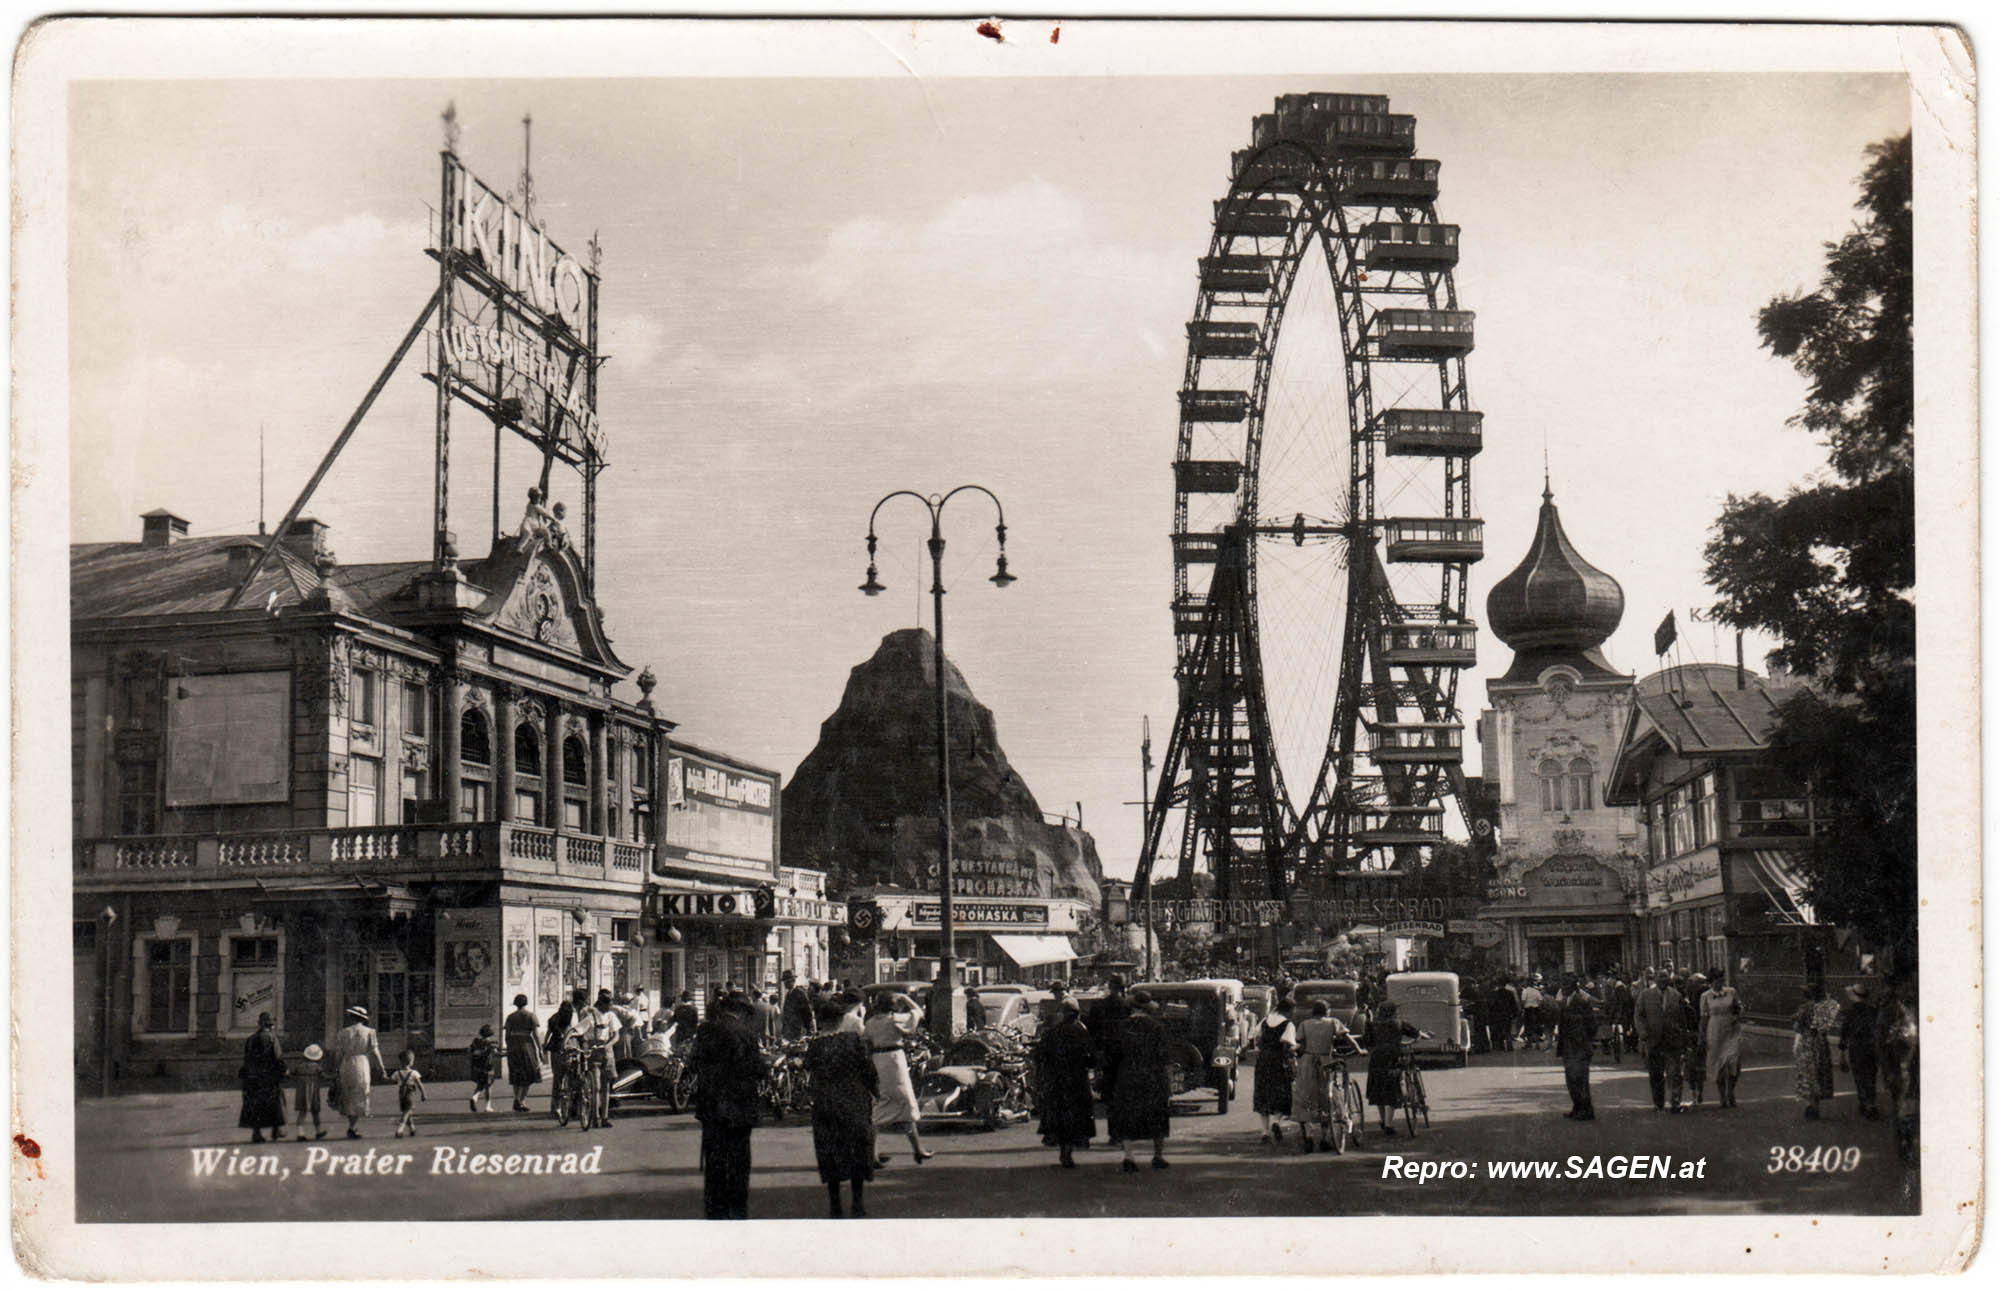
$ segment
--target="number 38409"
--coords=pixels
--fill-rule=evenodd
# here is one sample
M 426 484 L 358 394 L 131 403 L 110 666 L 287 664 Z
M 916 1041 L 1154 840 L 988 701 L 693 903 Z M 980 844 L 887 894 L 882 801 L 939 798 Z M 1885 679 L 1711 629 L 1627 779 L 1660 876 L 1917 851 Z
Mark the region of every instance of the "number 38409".
M 1863 1153 L 1860 1147 L 1815 1147 L 1809 1150 L 1802 1146 L 1770 1146 L 1770 1158 L 1766 1168 L 1768 1173 L 1788 1172 L 1831 1173 L 1851 1172 L 1859 1166 Z

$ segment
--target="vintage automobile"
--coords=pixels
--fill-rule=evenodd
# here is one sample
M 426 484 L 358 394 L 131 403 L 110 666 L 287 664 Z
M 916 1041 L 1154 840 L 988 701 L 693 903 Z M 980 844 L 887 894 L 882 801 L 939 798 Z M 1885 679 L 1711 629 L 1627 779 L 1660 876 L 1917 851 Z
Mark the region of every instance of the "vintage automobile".
M 1390 974 L 1385 980 L 1386 999 L 1396 1004 L 1400 1018 L 1428 1033 L 1426 1038 L 1411 1041 L 1409 1048 L 1420 1064 L 1427 1061 L 1463 1066 L 1467 1063 L 1471 1037 L 1469 1024 L 1462 1014 L 1458 975 L 1450 972 L 1409 972 Z
M 952 1041 L 933 1067 L 916 1079 L 917 1100 L 925 1123 L 972 1123 L 992 1131 L 1030 1119 L 1035 1111 L 1028 1049 L 1019 1031 L 1009 1027 L 990 1027 L 964 1033 Z
M 1368 1019 L 1359 1002 L 1359 984 L 1351 979 L 1302 980 L 1292 990 L 1296 1006 L 1293 1020 L 1300 1021 L 1310 1015 L 1311 1003 L 1322 1000 L 1327 1004 L 1329 1015 L 1338 1020 L 1351 1031 L 1359 1033 Z
M 1053 1001 L 1053 995 L 1046 991 L 1009 987 L 998 989 L 981 986 L 976 993 L 985 1012 L 986 1027 L 1012 1028 L 1018 1030 L 1024 1039 L 1032 1042 L 1044 1023 L 1044 1011 Z
M 1133 993 L 1143 990 L 1162 1006 L 1160 1016 L 1170 1036 L 1190 1043 L 1202 1056 L 1203 1070 L 1179 1070 L 1173 1093 L 1214 1092 L 1218 1114 L 1225 1114 L 1236 1093 L 1238 1054 L 1243 1035 L 1238 1010 L 1242 984 L 1231 980 L 1146 983 L 1133 987 Z

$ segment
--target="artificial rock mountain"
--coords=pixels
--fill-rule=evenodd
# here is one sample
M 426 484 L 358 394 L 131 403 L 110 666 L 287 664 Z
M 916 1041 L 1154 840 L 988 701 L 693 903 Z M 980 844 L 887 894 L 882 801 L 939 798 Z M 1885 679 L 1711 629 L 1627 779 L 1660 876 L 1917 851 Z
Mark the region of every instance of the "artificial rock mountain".
M 933 891 L 941 838 L 938 821 L 934 646 L 930 633 L 913 627 L 888 634 L 870 659 L 852 669 L 838 709 L 823 722 L 819 741 L 784 786 L 782 802 L 782 853 L 789 864 L 825 870 L 836 893 L 877 886 Z M 1093 839 L 1081 829 L 1046 823 L 1036 799 L 1000 748 L 992 713 L 974 697 L 960 671 L 946 660 L 955 853 L 960 891 L 969 898 L 1006 894 L 1080 898 L 1097 904 L 1102 873 Z M 1012 871 L 1019 877 L 967 891 L 968 883 L 990 883 L 983 875 Z

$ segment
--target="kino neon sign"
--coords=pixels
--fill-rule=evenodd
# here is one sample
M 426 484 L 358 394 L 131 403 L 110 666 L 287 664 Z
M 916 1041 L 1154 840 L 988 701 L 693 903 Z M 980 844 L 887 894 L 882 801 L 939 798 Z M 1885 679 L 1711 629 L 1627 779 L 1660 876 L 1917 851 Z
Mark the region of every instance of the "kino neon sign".
M 436 377 L 448 381 L 451 393 L 540 447 L 548 460 L 561 460 L 585 472 L 587 490 L 594 490 L 594 473 L 603 466 L 608 443 L 596 410 L 599 280 L 595 270 L 595 243 L 589 264 L 566 252 L 535 222 L 531 205 L 496 194 L 448 149 L 443 155 L 443 216 L 436 225 L 438 255 L 449 291 L 438 320 L 435 341 Z M 594 516 L 594 494 L 587 491 L 587 508 Z M 549 487 L 546 468 L 540 486 Z

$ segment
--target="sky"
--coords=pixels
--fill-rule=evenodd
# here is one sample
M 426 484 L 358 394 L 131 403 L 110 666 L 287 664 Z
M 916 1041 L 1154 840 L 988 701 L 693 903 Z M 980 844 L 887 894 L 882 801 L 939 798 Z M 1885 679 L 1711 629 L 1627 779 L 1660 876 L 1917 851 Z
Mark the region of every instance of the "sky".
M 1488 555 L 1471 573 L 1469 610 L 1527 553 L 1546 468 L 1571 541 L 1624 586 L 1627 612 L 1606 653 L 1621 670 L 1650 672 L 1654 624 L 1678 610 L 1686 659 L 1729 661 L 1733 642 L 1686 614 L 1710 602 L 1699 550 L 1728 493 L 1783 490 L 1824 468 L 1823 447 L 1786 424 L 1804 399 L 1802 378 L 1757 346 L 1755 313 L 1770 297 L 1815 286 L 1826 242 L 1849 229 L 1866 145 L 1910 128 L 1905 80 L 1853 74 L 1359 75 L 1336 76 L 134 80 L 77 83 L 69 101 L 71 540 L 136 540 L 141 512 L 165 505 L 200 533 L 255 532 L 261 431 L 269 520 L 282 514 L 436 283 L 424 249 L 445 104 L 456 105 L 464 163 L 498 189 L 519 173 L 523 113 L 532 113 L 536 207 L 553 238 L 575 251 L 595 232 L 604 246 L 602 418 L 614 463 L 601 482 L 599 595 L 617 651 L 661 678 L 655 701 L 689 739 L 790 775 L 883 634 L 930 621 L 924 513 L 905 499 L 882 511 L 881 598 L 860 596 L 869 510 L 885 492 L 984 484 L 1005 504 L 1013 587 L 991 586 L 994 513 L 982 497 L 962 495 L 945 513 L 947 650 L 996 719 L 1001 746 L 1048 811 L 1081 809 L 1110 874 L 1129 874 L 1138 850 L 1141 720 L 1163 746 L 1173 715 L 1171 465 L 1196 270 L 1235 150 L 1279 93 L 1380 92 L 1418 121 L 1419 154 L 1442 161 L 1440 217 L 1463 227 L 1457 294 L 1479 317 L 1468 382 L 1487 434 L 1472 477 Z M 411 362 L 393 380 L 310 504 L 344 562 L 423 558 L 429 552 L 431 389 Z M 492 436 L 461 410 L 451 492 L 462 551 L 484 551 Z M 1509 652 L 1489 635 L 1459 693 L 1469 726 Z M 518 499 L 536 468 L 524 445 L 506 453 L 502 497 Z

